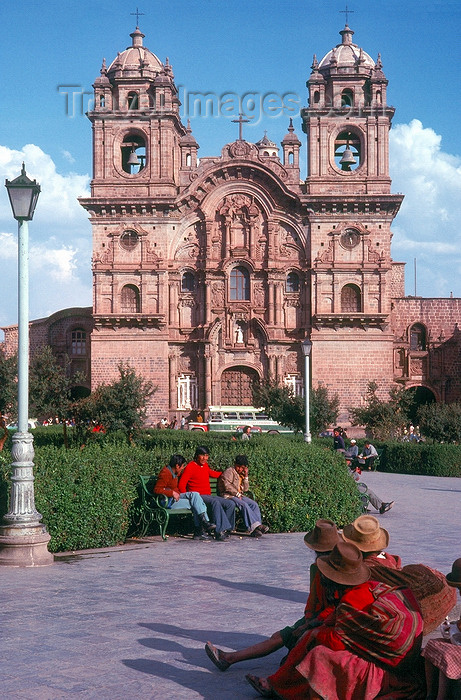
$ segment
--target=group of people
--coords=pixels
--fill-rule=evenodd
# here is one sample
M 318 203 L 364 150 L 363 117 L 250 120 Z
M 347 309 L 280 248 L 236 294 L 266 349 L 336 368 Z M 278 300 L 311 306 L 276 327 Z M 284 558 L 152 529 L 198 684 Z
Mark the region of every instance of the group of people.
M 156 427 L 159 429 L 167 429 L 167 428 L 176 430 L 179 429 L 186 429 L 187 425 L 187 422 L 184 416 L 182 416 L 179 421 L 176 417 L 170 421 L 166 418 L 162 418 L 157 424 L 157 425 L 152 427 Z
M 441 700 L 448 666 L 454 678 L 461 678 L 461 649 L 437 640 L 429 642 L 425 649 L 426 675 L 421 650 L 422 634 L 433 629 L 434 615 L 441 621 L 454 605 L 455 593 L 449 586 L 457 587 L 461 591 L 461 559 L 457 560 L 445 581 L 443 575 L 422 565 L 403 567 L 399 555 L 388 554 L 389 534 L 372 515 L 363 515 L 339 531 L 331 520 L 319 519 L 313 530 L 305 535 L 305 545 L 315 552 L 316 559 L 310 570 L 310 590 L 303 616 L 295 623 L 276 632 L 269 638 L 248 648 L 227 652 L 207 642 L 205 650 L 209 658 L 220 671 L 225 671 L 236 662 L 263 657 L 285 646 L 288 652 L 275 672 L 265 679 L 249 674 L 245 678 L 261 697 L 295 700 L 305 699 L 365 700 L 377 697 L 388 700 L 416 700 L 426 698 Z M 431 600 L 430 607 L 424 605 L 425 600 Z
M 333 444 L 334 450 L 343 453 L 348 463 L 360 469 L 365 469 L 372 470 L 375 462 L 378 457 L 378 453 L 376 449 L 369 440 L 365 440 L 363 449 L 360 453 L 355 438 L 350 439 L 350 445 L 346 450 L 345 442 L 346 436 L 345 432 L 342 428 L 338 427 L 333 430 Z
M 193 460 L 186 464 L 186 460 L 182 455 L 176 454 L 171 457 L 168 465 L 161 470 L 154 487 L 154 494 L 164 495 L 169 499 L 168 507 L 172 509 L 190 507 L 194 520 L 194 539 L 225 541 L 231 532 L 235 530 L 236 508 L 240 511 L 246 531 L 253 537 L 258 538 L 267 533 L 269 528 L 262 523 L 261 513 L 257 502 L 244 494 L 249 491 L 248 468 L 248 459 L 246 455 L 236 455 L 233 466 L 221 471 L 214 470 L 208 465 L 209 451 L 206 447 L 200 446 L 196 448 Z M 210 477 L 218 478 L 217 487 L 218 495 L 211 495 Z

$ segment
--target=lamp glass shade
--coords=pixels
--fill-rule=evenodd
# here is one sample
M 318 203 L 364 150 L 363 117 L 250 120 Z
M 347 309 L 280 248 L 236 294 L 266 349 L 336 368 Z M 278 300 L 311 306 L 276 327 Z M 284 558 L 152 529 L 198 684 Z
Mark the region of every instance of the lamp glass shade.
M 17 220 L 32 220 L 40 191 L 40 186 L 35 180 L 31 180 L 26 174 L 24 164 L 20 176 L 11 181 L 6 180 L 5 185 L 7 189 L 13 213 L 13 217 Z
M 309 356 L 311 352 L 312 346 L 312 342 L 308 339 L 306 338 L 302 343 L 301 345 L 304 356 Z

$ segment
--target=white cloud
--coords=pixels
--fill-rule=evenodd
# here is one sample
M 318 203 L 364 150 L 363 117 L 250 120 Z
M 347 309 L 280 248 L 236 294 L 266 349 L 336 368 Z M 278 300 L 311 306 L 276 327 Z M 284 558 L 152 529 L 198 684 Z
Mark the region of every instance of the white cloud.
M 91 281 L 91 229 L 87 213 L 78 203 L 77 196 L 88 196 L 89 176 L 71 172 L 63 174 L 58 172 L 52 158 L 36 145 L 28 144 L 19 151 L 0 145 L 0 178 L 13 179 L 19 175 L 24 161 L 28 177 L 38 180 L 41 190 L 34 218 L 29 225 L 29 262 L 30 318 L 40 318 L 61 309 L 71 306 L 90 306 L 92 302 Z M 17 323 L 17 225 L 13 218 L 6 189 L 0 199 L 0 261 L 2 273 L 0 277 L 0 326 Z
M 402 206 L 393 226 L 393 258 L 413 263 L 413 258 L 417 259 L 418 280 L 417 293 L 423 296 L 448 296 L 452 291 L 455 296 L 461 296 L 461 230 L 459 224 L 461 213 L 461 158 L 444 152 L 440 136 L 431 128 L 424 127 L 420 121 L 415 119 L 408 124 L 397 125 L 390 131 L 390 154 L 392 185 L 392 192 L 401 191 L 405 196 Z M 412 267 L 407 272 L 407 284 L 409 288 L 413 286 Z
M 62 154 L 65 159 L 70 163 L 72 164 L 76 162 L 75 159 L 70 152 L 66 150 L 62 150 Z

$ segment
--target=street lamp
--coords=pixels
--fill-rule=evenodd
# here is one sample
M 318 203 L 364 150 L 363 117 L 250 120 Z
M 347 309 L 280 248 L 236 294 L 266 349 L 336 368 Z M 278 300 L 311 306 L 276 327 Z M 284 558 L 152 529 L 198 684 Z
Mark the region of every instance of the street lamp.
M 302 350 L 305 360 L 304 396 L 305 400 L 305 428 L 304 441 L 307 443 L 311 443 L 310 423 L 310 410 L 309 391 L 310 385 L 309 364 L 309 360 L 312 348 L 312 342 L 307 338 L 301 343 Z
M 50 537 L 44 524 L 40 523 L 42 517 L 35 507 L 34 494 L 33 457 L 34 459 L 33 437 L 28 428 L 29 368 L 29 325 L 28 314 L 29 292 L 28 249 L 28 221 L 32 220 L 40 191 L 40 185 L 26 176 L 25 167 L 23 163 L 20 176 L 11 181 L 6 180 L 5 185 L 7 189 L 14 217 L 18 222 L 18 429 L 13 436 L 11 474 L 10 509 L 3 519 L 4 523 L 0 528 L 0 565 L 19 566 L 41 566 L 53 563 L 54 558 L 47 548 Z

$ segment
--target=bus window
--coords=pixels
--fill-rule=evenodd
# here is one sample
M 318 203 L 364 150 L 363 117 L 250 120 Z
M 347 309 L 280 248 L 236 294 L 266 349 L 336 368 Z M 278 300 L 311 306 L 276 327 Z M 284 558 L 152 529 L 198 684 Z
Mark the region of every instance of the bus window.
M 240 420 L 245 421 L 251 421 L 255 420 L 255 416 L 253 413 L 249 412 L 240 412 L 239 415 Z
M 223 416 L 225 420 L 236 420 L 238 419 L 238 415 L 237 412 L 227 412 L 229 413 L 224 413 Z

